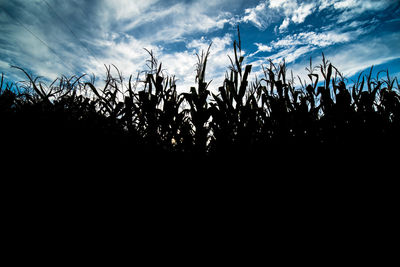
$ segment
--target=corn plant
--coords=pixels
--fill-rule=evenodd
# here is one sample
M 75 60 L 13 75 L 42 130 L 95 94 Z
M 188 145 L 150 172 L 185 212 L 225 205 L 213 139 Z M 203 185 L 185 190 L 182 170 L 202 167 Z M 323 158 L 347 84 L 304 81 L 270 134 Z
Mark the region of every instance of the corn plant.
M 207 83 L 205 77 L 207 62 L 210 53 L 210 49 L 212 44 L 210 44 L 206 52 L 202 51 L 201 55 L 197 54 L 198 61 L 196 67 L 196 76 L 195 80 L 197 83 L 197 91 L 195 87 L 190 87 L 190 93 L 184 93 L 183 96 L 185 100 L 189 103 L 190 107 L 190 119 L 194 127 L 194 148 L 196 152 L 202 153 L 206 152 L 206 148 L 207 144 L 209 131 L 207 125 L 206 125 L 208 121 L 211 114 L 208 105 L 207 99 L 211 92 L 207 89 L 211 81 Z
M 226 75 L 223 86 L 219 87 L 219 95 L 213 94 L 213 102 L 210 109 L 213 120 L 211 126 L 213 134 L 212 141 L 213 149 L 220 150 L 228 150 L 235 147 L 244 145 L 245 140 L 250 140 L 245 137 L 251 132 L 250 126 L 255 130 L 253 121 L 250 120 L 250 113 L 256 105 L 254 95 L 248 97 L 248 101 L 245 101 L 246 90 L 249 84 L 248 80 L 252 65 L 247 65 L 243 68 L 244 57 L 242 56 L 241 45 L 240 32 L 238 27 L 238 41 L 235 40 L 233 44 L 234 54 L 234 59 L 229 57 L 231 62 L 230 73 Z

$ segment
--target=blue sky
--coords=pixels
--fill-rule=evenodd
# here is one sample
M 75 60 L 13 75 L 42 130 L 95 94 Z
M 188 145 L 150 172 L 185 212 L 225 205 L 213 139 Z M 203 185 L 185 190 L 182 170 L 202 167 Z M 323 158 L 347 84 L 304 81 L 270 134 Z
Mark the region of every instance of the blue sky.
M 137 0 L 12 0 L 0 0 L 0 71 L 4 72 L 9 80 L 21 80 L 24 76 L 9 65 L 17 65 L 36 75 L 54 79 L 62 74 L 68 75 L 88 73 L 101 77 L 105 74 L 104 64 L 115 64 L 126 77 L 144 69 L 148 55 L 143 48 L 151 49 L 163 65 L 165 74 L 176 75 L 180 92 L 194 85 L 196 57 L 195 53 L 207 48 L 213 42 L 206 78 L 212 80 L 211 89 L 219 88 L 230 63 L 228 56 L 233 54 L 232 44 L 236 36 L 236 25 L 240 26 L 243 52 L 246 57 L 245 62 L 253 65 L 253 77 L 261 74 L 261 64 L 267 64 L 269 59 L 279 63 L 284 59 L 294 74 L 303 77 L 310 57 L 316 65 L 321 61 L 321 52 L 350 79 L 356 74 L 374 65 L 376 70 L 389 69 L 391 74 L 400 77 L 400 5 L 398 0 L 310 0 L 306 1 L 286 0 Z

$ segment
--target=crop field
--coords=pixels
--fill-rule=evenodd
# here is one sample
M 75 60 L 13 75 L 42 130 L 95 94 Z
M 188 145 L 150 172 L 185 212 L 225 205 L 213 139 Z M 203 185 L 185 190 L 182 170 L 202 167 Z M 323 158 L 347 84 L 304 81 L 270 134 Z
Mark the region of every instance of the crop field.
M 197 55 L 195 85 L 183 93 L 177 93 L 174 76 L 164 76 L 162 65 L 149 50 L 148 69 L 137 76 L 123 77 L 115 66 L 106 67 L 106 84 L 99 89 L 93 82 L 83 81 L 86 76 L 60 77 L 48 85 L 27 73 L 23 68 L 14 66 L 25 73 L 26 81 L 17 83 L 5 82 L 2 75 L 0 87 L 0 119 L 2 144 L 7 144 L 7 151 L 18 158 L 39 153 L 48 155 L 68 156 L 72 161 L 95 157 L 99 160 L 122 158 L 142 159 L 148 162 L 158 162 L 175 158 L 232 159 L 231 163 L 250 158 L 263 161 L 283 159 L 298 160 L 305 164 L 309 160 L 320 160 L 329 155 L 333 158 L 352 160 L 370 160 L 388 158 L 391 151 L 399 145 L 400 123 L 400 100 L 398 78 L 389 76 L 389 71 L 381 71 L 372 77 L 373 66 L 367 73 L 360 73 L 357 80 L 349 87 L 341 72 L 324 57 L 321 63 L 309 62 L 307 81 L 288 73 L 286 63 L 277 64 L 268 61 L 262 67 L 264 75 L 261 79 L 250 80 L 252 66 L 243 64 L 239 34 L 239 40 L 233 43 L 234 55 L 224 81 L 215 93 L 209 90 L 206 75 L 209 50 Z M 116 70 L 119 75 L 111 75 L 112 68 Z

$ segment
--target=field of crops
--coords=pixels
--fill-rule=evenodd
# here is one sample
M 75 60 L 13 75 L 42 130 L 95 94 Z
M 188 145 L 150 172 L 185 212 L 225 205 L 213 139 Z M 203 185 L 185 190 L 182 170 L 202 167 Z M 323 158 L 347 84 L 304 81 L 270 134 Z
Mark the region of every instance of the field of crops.
M 356 81 L 349 87 L 341 72 L 325 58 L 318 64 L 311 62 L 308 67 L 308 80 L 301 81 L 288 72 L 285 63 L 275 64 L 268 62 L 263 66 L 264 78 L 249 81 L 253 66 L 244 64 L 240 42 L 234 42 L 234 54 L 223 84 L 214 93 L 209 90 L 209 83 L 205 78 L 209 50 L 199 54 L 196 69 L 195 85 L 183 93 L 177 93 L 175 78 L 163 75 L 162 66 L 149 50 L 148 70 L 135 77 L 112 76 L 111 69 L 115 67 L 106 67 L 107 77 L 104 87 L 99 88 L 92 82 L 83 82 L 85 77 L 62 77 L 47 85 L 25 72 L 26 83 L 6 83 L 2 75 L 0 87 L 0 112 L 1 142 L 8 147 L 8 153 L 21 160 L 29 154 L 32 159 L 38 152 L 43 153 L 54 160 L 58 157 L 68 155 L 72 162 L 95 157 L 101 161 L 132 158 L 141 159 L 151 162 L 175 158 L 209 158 L 221 160 L 231 158 L 233 166 L 237 157 L 257 159 L 261 162 L 280 158 L 300 161 L 304 163 L 320 160 L 325 156 L 339 153 L 338 159 L 371 161 L 391 157 L 389 153 L 399 146 L 400 122 L 400 101 L 398 80 L 385 71 L 378 72 L 377 77 L 372 76 L 373 67 L 368 73 L 361 73 Z
M 345 77 L 326 59 L 314 66 L 310 60 L 308 80 L 300 82 L 300 87 L 294 88 L 294 77 L 288 75 L 285 64 L 266 63 L 263 79 L 249 81 L 252 65 L 244 65 L 239 46 L 235 43 L 235 56 L 218 93 L 208 90 L 209 83 L 205 79 L 208 51 L 198 56 L 196 85 L 186 92 L 178 93 L 174 78 L 164 76 L 160 65 L 150 51 L 149 70 L 136 78 L 131 77 L 125 82 L 121 75 L 113 77 L 108 66 L 106 84 L 100 88 L 81 77 L 62 77 L 47 85 L 24 71 L 27 79 L 25 83 L 10 84 L 1 77 L 0 108 L 0 166 L 6 221 L 24 236 L 44 232 L 35 229 L 58 232 L 61 222 L 75 233 L 87 232 L 87 228 L 96 229 L 100 222 L 110 225 L 117 222 L 116 229 L 125 229 L 134 225 L 139 233 L 148 227 L 156 231 L 176 233 L 172 229 L 192 226 L 193 222 L 223 229 L 233 221 L 251 223 L 250 229 L 270 228 L 276 234 L 296 232 L 306 235 L 310 232 L 359 235 L 360 240 L 369 239 L 371 229 L 379 229 L 379 235 L 390 236 L 388 225 L 393 225 L 398 188 L 396 180 L 400 127 L 400 101 L 398 80 L 389 76 L 389 72 L 380 72 L 372 78 L 372 68 L 348 88 Z M 227 225 L 214 226 L 219 219 Z M 98 237 L 104 229 L 97 229 L 94 235 Z M 82 228 L 82 222 L 93 222 Z

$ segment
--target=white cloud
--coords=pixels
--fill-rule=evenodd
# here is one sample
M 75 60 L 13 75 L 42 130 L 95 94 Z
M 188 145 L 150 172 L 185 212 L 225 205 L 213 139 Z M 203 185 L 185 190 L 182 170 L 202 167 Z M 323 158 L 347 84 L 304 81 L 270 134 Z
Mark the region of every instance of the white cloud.
M 299 23 L 303 23 L 308 16 L 315 10 L 315 4 L 313 3 L 306 4 L 302 3 L 301 4 L 295 11 L 294 9 L 291 19 L 293 22 L 299 24 Z
M 339 10 L 342 9 L 353 9 L 355 12 L 362 13 L 368 10 L 377 10 L 385 8 L 391 4 L 396 3 L 396 0 L 319 0 L 319 9 L 321 10 L 327 8 L 332 7 Z
M 264 30 L 276 19 L 276 15 L 269 9 L 267 4 L 268 0 L 267 1 L 263 1 L 259 3 L 256 7 L 252 8 L 245 9 L 245 14 L 241 20 L 238 22 L 243 22 L 247 23 L 249 22 L 253 23 L 256 27 L 262 30 Z
M 324 51 L 325 57 L 348 78 L 373 65 L 383 64 L 391 60 L 400 58 L 400 47 L 396 45 L 400 40 L 400 33 L 392 33 L 390 34 L 385 34 L 371 38 L 365 38 L 356 42 L 346 45 L 346 49 L 333 47 L 328 48 Z M 308 80 L 307 73 L 305 68 L 309 63 L 307 58 L 300 61 L 294 62 L 287 67 L 293 71 L 295 76 L 299 75 L 302 80 Z M 322 62 L 322 58 L 321 54 L 312 56 L 313 65 L 317 65 Z
M 345 49 L 338 50 L 334 49 L 329 53 L 326 54 L 333 64 L 339 68 L 346 76 L 351 76 L 366 68 L 370 67 L 372 65 L 378 65 L 397 58 L 400 58 L 400 47 L 396 45 L 400 40 L 400 33 L 394 33 L 366 40 L 348 45 Z
M 281 33 L 287 30 L 288 26 L 289 26 L 290 20 L 289 18 L 285 18 L 281 25 L 280 24 L 279 29 L 280 33 Z
M 336 10 L 337 14 L 337 22 L 342 23 L 356 18 L 362 14 L 372 11 L 378 11 L 383 10 L 394 4 L 395 4 L 399 1 L 396 0 L 340 0 L 319 0 L 319 4 L 318 8 L 320 11 L 327 8 L 332 8 Z
M 272 8 L 277 8 L 281 7 L 285 4 L 289 2 L 293 2 L 294 1 L 280 0 L 274 0 L 269 2 L 269 7 Z
M 365 11 L 374 10 L 380 10 L 385 8 L 389 5 L 395 2 L 396 1 L 390 0 L 378 0 L 380 1 L 372 0 L 343 0 L 339 1 L 334 1 L 332 6 L 336 9 L 350 9 L 354 12 L 359 13 L 364 13 Z
M 258 49 L 257 50 L 261 52 L 270 52 L 272 51 L 272 47 L 264 44 L 258 43 L 254 43 L 256 44 Z
M 280 27 L 280 31 L 282 32 L 288 27 L 290 22 L 297 23 L 295 24 L 303 23 L 308 16 L 314 11 L 316 7 L 316 3 L 312 2 L 305 3 L 300 1 L 294 0 L 268 0 L 260 2 L 255 8 L 249 8 L 245 10 L 245 15 L 241 21 L 246 22 L 251 22 L 257 27 L 262 30 L 265 30 L 270 24 L 274 22 L 280 17 L 285 17 Z
M 292 15 L 298 7 L 298 1 L 296 0 L 280 0 L 276 1 L 274 0 L 270 0 L 269 4 L 269 8 L 274 9 L 276 9 L 273 11 L 277 12 L 277 11 L 281 12 L 287 17 L 293 16 Z
M 315 33 L 316 32 L 300 33 L 297 37 L 305 43 L 313 45 L 320 47 L 324 47 L 339 43 L 343 43 L 348 42 L 354 38 L 356 37 L 350 32 L 341 33 L 333 31 L 327 31 L 329 32 Z
M 160 0 L 137 0 L 133 1 L 129 0 L 104 0 L 104 8 L 108 11 L 107 14 L 114 17 L 114 20 L 128 19 L 142 14 L 147 12 L 150 8 Z
M 341 43 L 346 43 L 352 41 L 356 39 L 360 36 L 372 30 L 373 27 L 369 28 L 362 28 L 350 31 L 344 32 L 339 31 L 341 30 L 333 30 L 322 32 L 313 32 L 315 31 L 296 33 L 297 34 L 288 35 L 282 38 L 275 41 L 271 42 L 272 47 L 277 48 L 287 47 L 292 46 L 306 45 L 310 45 L 320 47 L 325 47 Z
M 334 8 L 337 9 L 348 8 L 352 8 L 358 5 L 358 1 L 356 0 L 344 0 L 340 1 L 337 1 L 333 3 Z
M 223 10 L 222 8 L 226 1 L 197 1 L 188 3 L 180 2 L 174 4 L 168 5 L 164 2 L 160 2 L 155 5 L 151 5 L 150 9 L 135 16 L 125 18 L 119 22 L 124 32 L 134 31 L 139 28 L 148 40 L 154 42 L 160 41 L 167 42 L 174 42 L 178 40 L 182 40 L 185 35 L 196 33 L 204 33 L 224 28 L 225 24 L 230 23 L 233 19 L 232 14 Z
M 328 8 L 334 4 L 335 0 L 319 0 L 319 4 L 318 8 L 320 11 L 324 9 Z
M 248 55 L 248 57 L 252 57 L 257 54 L 261 52 L 270 52 L 274 49 L 272 47 L 261 43 L 255 43 L 256 47 L 257 45 L 257 50 L 254 52 Z
M 300 57 L 308 53 L 310 53 L 316 48 L 309 45 L 305 45 L 307 46 L 295 47 L 291 47 L 284 49 L 277 53 L 273 55 L 268 57 L 270 60 L 271 58 L 274 63 L 281 63 L 284 59 L 286 63 L 290 63 L 295 61 Z
M 124 25 L 123 26 L 123 30 L 125 31 L 129 31 L 138 27 L 142 25 L 155 22 L 155 21 L 163 19 L 172 16 L 180 10 L 182 9 L 182 5 L 180 4 L 176 4 L 167 9 L 161 10 L 149 10 L 147 11 L 148 12 L 136 14 L 138 15 L 128 17 L 128 22 Z

